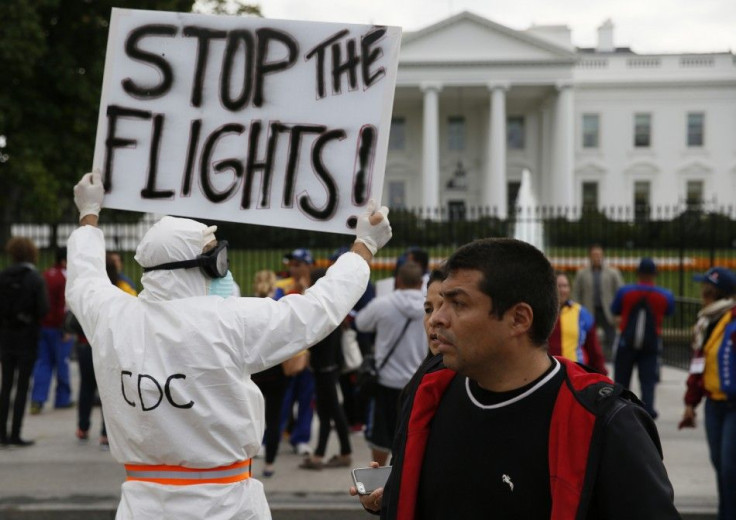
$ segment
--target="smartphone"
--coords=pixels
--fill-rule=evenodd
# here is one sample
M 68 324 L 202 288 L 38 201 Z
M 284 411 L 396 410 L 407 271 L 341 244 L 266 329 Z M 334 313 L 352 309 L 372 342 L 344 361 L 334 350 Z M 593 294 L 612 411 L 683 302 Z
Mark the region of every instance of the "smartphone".
M 352 474 L 356 489 L 360 495 L 366 495 L 370 494 L 377 489 L 384 486 L 391 472 L 392 466 L 381 466 L 377 468 L 372 468 L 368 467 L 364 468 L 356 468 L 352 470 Z

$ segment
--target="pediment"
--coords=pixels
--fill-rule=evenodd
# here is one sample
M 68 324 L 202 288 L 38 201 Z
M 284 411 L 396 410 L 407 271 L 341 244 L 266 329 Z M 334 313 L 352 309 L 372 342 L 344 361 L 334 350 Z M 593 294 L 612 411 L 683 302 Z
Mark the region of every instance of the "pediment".
M 637 161 L 628 166 L 624 171 L 624 174 L 645 176 L 649 176 L 657 174 L 660 170 L 660 169 L 655 162 L 642 160 L 641 161 Z
M 677 170 L 680 175 L 688 175 L 697 176 L 711 173 L 713 169 L 711 166 L 702 161 L 698 160 L 694 160 L 685 165 Z
M 563 47 L 529 33 L 512 29 L 466 11 L 415 32 L 407 33 L 403 36 L 399 63 L 458 62 L 493 62 L 506 63 L 575 62 L 576 55 Z
M 606 168 L 599 164 L 592 162 L 587 162 L 582 164 L 575 169 L 575 173 L 579 175 L 596 176 L 601 176 L 605 175 L 607 171 Z

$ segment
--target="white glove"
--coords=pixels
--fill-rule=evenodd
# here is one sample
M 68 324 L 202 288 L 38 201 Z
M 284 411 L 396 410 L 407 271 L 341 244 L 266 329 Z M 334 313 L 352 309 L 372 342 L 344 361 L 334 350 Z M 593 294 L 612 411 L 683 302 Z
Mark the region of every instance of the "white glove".
M 386 205 L 377 210 L 375 201 L 371 198 L 366 205 L 366 212 L 358 218 L 356 228 L 356 242 L 360 242 L 364 244 L 373 255 L 389 241 L 392 236 L 392 230 L 387 217 L 389 211 Z
M 101 176 L 98 170 L 93 172 L 85 174 L 79 182 L 74 186 L 74 201 L 80 213 L 80 220 L 87 215 L 92 215 L 99 216 L 104 196 L 104 189 Z

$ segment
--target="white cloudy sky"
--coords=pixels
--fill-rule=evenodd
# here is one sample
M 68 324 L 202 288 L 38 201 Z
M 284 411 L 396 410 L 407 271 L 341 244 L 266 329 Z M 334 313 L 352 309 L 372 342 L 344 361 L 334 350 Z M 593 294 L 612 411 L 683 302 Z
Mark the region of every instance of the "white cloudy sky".
M 259 3 L 264 17 L 273 18 L 360 23 L 371 23 L 402 26 L 405 31 L 417 30 L 461 11 L 468 10 L 514 29 L 525 29 L 534 24 L 564 24 L 572 29 L 573 44 L 583 47 L 595 46 L 596 29 L 606 18 L 611 18 L 615 26 L 614 41 L 617 46 L 630 46 L 635 52 L 646 53 L 690 52 L 723 52 L 736 49 L 736 0 L 259 0 L 250 0 L 250 3 Z

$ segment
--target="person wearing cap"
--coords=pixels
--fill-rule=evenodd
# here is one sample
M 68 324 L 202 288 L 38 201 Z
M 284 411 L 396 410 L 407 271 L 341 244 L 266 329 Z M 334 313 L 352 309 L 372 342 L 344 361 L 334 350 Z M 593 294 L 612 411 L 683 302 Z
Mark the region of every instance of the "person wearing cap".
M 274 298 L 278 300 L 284 295 L 289 294 L 302 294 L 307 287 L 309 287 L 311 269 L 314 263 L 313 255 L 309 249 L 303 248 L 299 248 L 283 256 L 283 261 L 288 267 L 289 277 L 281 280 L 277 280 Z
M 377 211 L 370 201 L 358 220 L 352 252 L 342 256 L 321 280 L 302 295 L 288 295 L 277 301 L 267 298 L 221 297 L 233 293 L 228 284 L 227 242 L 215 238 L 216 229 L 190 219 L 163 217 L 146 232 L 136 250 L 135 260 L 143 267 L 142 290 L 137 298 L 114 287 L 105 272 L 105 235 L 97 226 L 105 192 L 100 173 L 85 174 L 73 190 L 81 225 L 69 236 L 66 299 L 94 350 L 94 365 L 106 418 L 111 455 L 125 466 L 127 478 L 122 488 L 116 519 L 194 519 L 271 518 L 262 483 L 251 477 L 250 464 L 259 449 L 264 434 L 264 401 L 249 375 L 276 365 L 325 337 L 339 325 L 365 289 L 369 276 L 369 260 L 392 236 L 385 207 Z
M 309 456 L 312 452 L 310 444 L 312 424 L 314 412 L 313 405 L 315 394 L 315 384 L 314 377 L 311 371 L 307 369 L 308 365 L 307 358 L 300 359 L 301 363 L 293 363 L 300 366 L 299 372 L 290 375 L 285 395 L 281 415 L 281 430 L 288 430 L 290 443 L 295 453 L 304 456 Z M 283 262 L 288 266 L 289 278 L 277 281 L 274 297 L 277 300 L 288 294 L 302 294 L 311 285 L 311 271 L 314 264 L 314 260 L 311 250 L 304 248 L 298 248 L 283 256 Z M 294 403 L 298 406 L 295 419 L 293 412 Z M 306 350 L 296 354 L 300 357 L 307 354 Z
M 696 427 L 696 406 L 705 398 L 705 426 L 711 461 L 716 472 L 719 499 L 718 520 L 736 520 L 736 364 L 734 360 L 736 352 L 736 276 L 732 271 L 722 267 L 713 267 L 703 274 L 694 276 L 694 280 L 702 283 L 701 294 L 703 305 L 697 316 L 697 321 L 694 327 L 693 352 L 684 400 L 685 408 L 679 428 Z
M 634 366 L 637 367 L 642 401 L 650 415 L 656 419 L 658 414 L 654 407 L 655 399 L 655 387 L 659 380 L 659 370 L 662 345 L 661 336 L 662 322 L 665 316 L 673 315 L 675 308 L 674 294 L 670 291 L 655 285 L 658 270 L 655 263 L 651 258 L 645 257 L 640 260 L 637 270 L 637 283 L 624 285 L 617 291 L 610 308 L 611 313 L 620 318 L 614 353 L 614 381 L 621 384 L 625 389 L 629 388 Z M 639 326 L 638 341 L 632 341 L 629 332 Z M 646 334 L 647 324 L 651 333 Z M 648 325 L 644 320 L 651 320 Z

